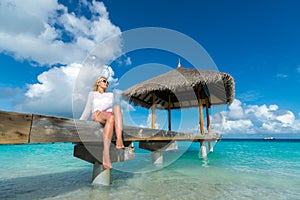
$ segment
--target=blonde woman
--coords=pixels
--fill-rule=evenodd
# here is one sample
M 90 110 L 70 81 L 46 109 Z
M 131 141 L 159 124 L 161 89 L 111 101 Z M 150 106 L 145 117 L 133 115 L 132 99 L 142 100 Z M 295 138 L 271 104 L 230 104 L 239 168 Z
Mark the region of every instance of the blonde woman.
M 121 149 L 125 147 L 123 143 L 122 138 L 123 118 L 120 106 L 118 105 L 114 105 L 114 94 L 111 92 L 106 92 L 109 83 L 106 77 L 101 76 L 96 79 L 93 91 L 90 92 L 88 98 L 85 108 L 80 118 L 82 120 L 87 120 L 92 112 L 92 117 L 90 118 L 94 121 L 97 121 L 104 125 L 103 134 L 103 142 L 104 144 L 102 165 L 107 169 L 111 169 L 112 167 L 110 159 L 109 152 L 111 142 L 113 134 L 113 130 L 115 127 L 116 137 L 116 148 Z

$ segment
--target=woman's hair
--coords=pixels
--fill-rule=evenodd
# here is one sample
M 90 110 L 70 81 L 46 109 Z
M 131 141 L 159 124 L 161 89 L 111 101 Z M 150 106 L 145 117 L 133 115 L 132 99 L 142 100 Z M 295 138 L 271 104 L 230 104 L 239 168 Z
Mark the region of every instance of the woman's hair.
M 93 91 L 97 91 L 98 89 L 98 85 L 97 84 L 101 79 L 102 78 L 107 79 L 107 78 L 103 76 L 99 76 L 96 80 L 93 86 Z

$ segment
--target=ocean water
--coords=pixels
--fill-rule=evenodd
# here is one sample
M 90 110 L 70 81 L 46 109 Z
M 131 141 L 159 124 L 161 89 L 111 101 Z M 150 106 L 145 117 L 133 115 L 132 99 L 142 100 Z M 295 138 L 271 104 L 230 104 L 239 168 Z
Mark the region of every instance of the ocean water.
M 282 199 L 295 200 L 300 198 L 300 140 L 271 141 L 255 140 L 223 140 L 216 143 L 213 152 L 209 154 L 207 159 L 199 158 L 199 143 L 193 143 L 185 150 L 186 143 L 179 143 L 179 150 L 165 152 L 164 157 L 168 165 L 159 167 L 151 165 L 151 154 L 136 148 L 137 155 L 135 160 L 121 163 L 113 163 L 113 169 L 111 173 L 111 186 L 91 186 L 92 174 L 92 165 L 77 158 L 73 157 L 73 144 L 67 143 L 24 145 L 0 145 L 0 199 L 92 199 L 128 199 L 132 200 L 139 199 L 248 199 Z

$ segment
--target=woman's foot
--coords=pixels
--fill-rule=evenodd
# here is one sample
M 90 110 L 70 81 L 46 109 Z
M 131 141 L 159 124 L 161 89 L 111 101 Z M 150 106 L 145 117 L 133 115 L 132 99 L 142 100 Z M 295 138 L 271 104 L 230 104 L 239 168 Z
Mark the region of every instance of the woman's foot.
M 111 165 L 103 163 L 103 167 L 108 170 L 109 170 L 113 167 Z
M 121 149 L 125 148 L 125 147 L 122 140 L 121 139 L 117 139 L 116 142 L 116 147 L 117 149 Z
M 124 149 L 126 147 L 123 145 L 116 145 L 116 148 L 119 149 Z
M 104 154 L 103 152 L 103 160 L 102 164 L 105 169 L 111 169 L 112 167 L 112 165 L 110 159 L 109 154 Z

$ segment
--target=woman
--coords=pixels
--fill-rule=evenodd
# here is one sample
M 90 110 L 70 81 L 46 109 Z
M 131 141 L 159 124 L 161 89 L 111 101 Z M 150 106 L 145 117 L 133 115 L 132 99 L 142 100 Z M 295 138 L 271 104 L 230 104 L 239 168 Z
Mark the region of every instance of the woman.
M 97 121 L 104 125 L 103 134 L 103 142 L 104 144 L 102 165 L 107 169 L 111 169 L 112 167 L 109 154 L 110 145 L 112 138 L 113 133 L 113 129 L 115 128 L 116 136 L 116 148 L 120 149 L 124 148 L 122 137 L 122 132 L 123 122 L 121 109 L 119 105 L 113 105 L 115 101 L 114 100 L 114 96 L 112 92 L 106 92 L 109 83 L 106 77 L 101 76 L 96 79 L 93 91 L 89 93 L 88 99 L 84 110 L 79 120 L 87 120 L 92 111 L 92 120 Z

